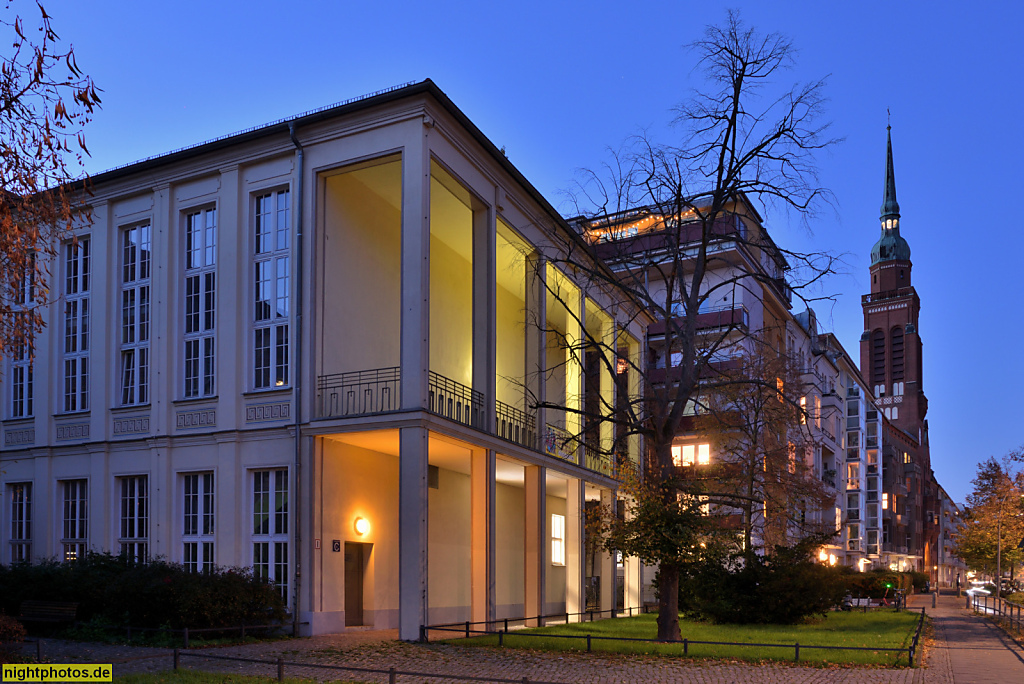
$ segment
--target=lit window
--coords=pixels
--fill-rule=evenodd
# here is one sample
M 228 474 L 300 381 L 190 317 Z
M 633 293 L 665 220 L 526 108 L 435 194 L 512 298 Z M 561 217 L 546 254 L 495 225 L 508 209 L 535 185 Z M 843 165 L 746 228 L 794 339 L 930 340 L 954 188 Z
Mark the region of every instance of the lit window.
M 889 494 L 886 492 L 882 492 L 882 510 L 889 510 Z
M 784 402 L 784 382 L 781 378 L 777 378 L 777 395 L 780 402 Z
M 709 444 L 699 444 L 697 447 L 697 461 L 698 465 L 708 465 L 710 462 L 710 449 Z
M 63 521 L 61 542 L 64 561 L 73 561 L 83 556 L 88 548 L 88 512 L 87 481 L 83 479 L 63 481 L 60 484 L 63 496 Z
M 551 561 L 552 565 L 565 566 L 565 516 L 556 514 L 552 514 L 551 519 Z
M 806 417 L 807 405 L 806 396 L 802 396 L 799 400 L 799 405 L 801 410 L 800 417 L 800 424 L 802 425 L 806 424 Z

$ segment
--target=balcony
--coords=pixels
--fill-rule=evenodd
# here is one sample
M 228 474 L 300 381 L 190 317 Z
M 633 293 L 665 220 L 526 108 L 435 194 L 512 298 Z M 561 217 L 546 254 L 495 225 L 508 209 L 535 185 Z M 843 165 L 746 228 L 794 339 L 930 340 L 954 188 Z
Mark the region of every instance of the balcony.
M 537 448 L 536 418 L 532 413 L 525 412 L 500 401 L 496 401 L 496 436 L 507 441 L 532 449 Z
M 568 431 L 548 423 L 544 436 L 543 445 L 543 451 L 550 456 L 571 462 L 576 462 L 576 452 L 577 442 Z
M 749 313 L 744 306 L 731 306 L 707 307 L 702 307 L 697 314 L 697 330 L 708 330 L 732 327 L 745 331 L 749 330 Z M 665 321 L 658 321 L 649 325 L 648 332 L 649 336 L 664 335 L 667 326 Z M 677 301 L 677 306 L 673 307 L 673 319 L 677 325 L 682 325 L 683 313 Z
M 432 413 L 464 425 L 478 429 L 483 430 L 486 418 L 484 411 L 484 394 L 430 370 L 428 380 L 429 395 L 428 410 Z
M 862 304 L 876 303 L 906 296 L 914 294 L 913 288 L 908 287 L 904 288 L 900 288 L 883 292 L 868 294 L 862 296 Z
M 318 418 L 329 418 L 388 413 L 400 410 L 401 371 L 399 367 L 391 367 L 318 376 L 316 409 Z

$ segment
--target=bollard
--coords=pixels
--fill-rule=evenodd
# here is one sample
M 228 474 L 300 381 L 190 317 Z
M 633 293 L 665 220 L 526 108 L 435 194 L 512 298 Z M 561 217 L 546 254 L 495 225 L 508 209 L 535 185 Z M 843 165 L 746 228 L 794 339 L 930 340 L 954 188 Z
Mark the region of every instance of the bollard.
M 179 650 L 176 646 L 173 651 L 173 668 L 175 671 L 179 669 Z
M 932 606 L 933 608 L 937 607 L 937 591 L 936 591 L 932 593 Z
M 396 684 L 396 668 L 392 666 L 389 670 L 389 684 Z
M 465 625 L 465 638 L 469 639 L 470 635 L 470 622 L 466 620 Z
M 969 609 L 971 607 L 970 603 L 970 596 L 969 594 L 965 594 L 965 608 Z
M 284 670 L 285 668 L 283 658 L 277 658 L 277 679 L 279 682 L 284 681 Z
M 799 662 L 800 657 L 799 650 L 799 642 L 795 643 L 795 662 Z
M 587 634 L 586 638 L 587 642 L 587 652 L 591 652 L 592 647 L 591 640 L 591 635 Z

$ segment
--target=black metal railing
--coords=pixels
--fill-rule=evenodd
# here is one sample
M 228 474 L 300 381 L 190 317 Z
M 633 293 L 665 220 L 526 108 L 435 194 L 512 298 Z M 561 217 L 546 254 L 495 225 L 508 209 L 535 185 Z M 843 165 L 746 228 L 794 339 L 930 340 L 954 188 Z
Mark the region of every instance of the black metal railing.
M 614 461 L 611 455 L 589 444 L 584 443 L 584 467 L 590 470 L 604 474 L 610 477 L 614 475 Z
M 496 410 L 496 419 L 495 434 L 500 438 L 531 449 L 537 448 L 536 420 L 534 415 L 504 403 L 496 400 L 495 404 Z
M 321 418 L 386 413 L 401 410 L 401 371 L 400 367 L 391 367 L 322 375 L 318 377 L 317 388 L 317 416 Z
M 429 387 L 429 410 L 435 414 L 477 429 L 485 430 L 484 394 L 430 370 L 428 383 Z

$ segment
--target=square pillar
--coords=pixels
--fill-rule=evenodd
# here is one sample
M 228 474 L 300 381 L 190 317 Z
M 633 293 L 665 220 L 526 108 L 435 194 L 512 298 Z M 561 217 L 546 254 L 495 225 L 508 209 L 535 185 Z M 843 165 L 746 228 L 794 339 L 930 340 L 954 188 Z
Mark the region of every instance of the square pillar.
M 527 308 L 526 325 L 526 349 L 527 411 L 534 404 L 542 404 L 547 400 L 546 391 L 546 321 L 547 317 L 546 260 L 538 251 L 527 258 L 526 304 Z M 536 432 L 539 448 L 544 450 L 543 444 L 547 434 L 547 421 L 545 408 L 537 408 L 536 413 Z
M 546 468 L 539 466 L 525 466 L 525 617 L 536 617 L 544 614 L 547 552 L 546 478 Z M 538 621 L 530 621 L 528 625 L 540 626 Z
M 566 612 L 570 614 L 569 621 L 575 622 L 580 620 L 580 616 L 572 614 L 584 612 L 586 606 L 585 585 L 585 484 L 583 480 L 569 477 L 567 486 L 566 511 Z
M 614 554 L 603 550 L 598 550 L 598 565 L 600 569 L 600 611 L 610 611 L 602 613 L 602 617 L 614 617 L 614 613 L 610 612 L 615 608 L 617 571 Z M 614 516 L 616 502 L 614 490 L 604 489 L 601 492 L 601 505 Z
M 629 556 L 624 558 L 624 604 L 623 608 L 627 615 L 639 613 L 643 606 L 642 588 L 643 584 L 643 563 L 636 557 Z
M 496 462 L 494 450 L 473 451 L 471 465 L 472 589 L 472 622 L 494 621 L 495 617 L 495 531 Z
M 419 426 L 400 429 L 399 503 L 399 638 L 406 641 L 418 640 L 420 636 L 420 626 L 426 624 L 428 601 L 428 557 L 427 553 L 428 523 L 428 430 Z
M 496 221 L 495 213 L 474 197 L 473 208 L 473 360 L 473 389 L 484 394 L 483 425 L 485 430 L 492 431 L 496 423 L 497 378 L 496 374 L 497 358 L 496 340 L 497 336 Z
M 423 126 L 421 140 L 407 146 L 403 154 L 401 232 L 401 329 L 400 351 L 401 369 L 401 405 L 403 409 L 425 408 L 428 404 L 430 257 L 430 160 L 428 148 L 428 128 Z

